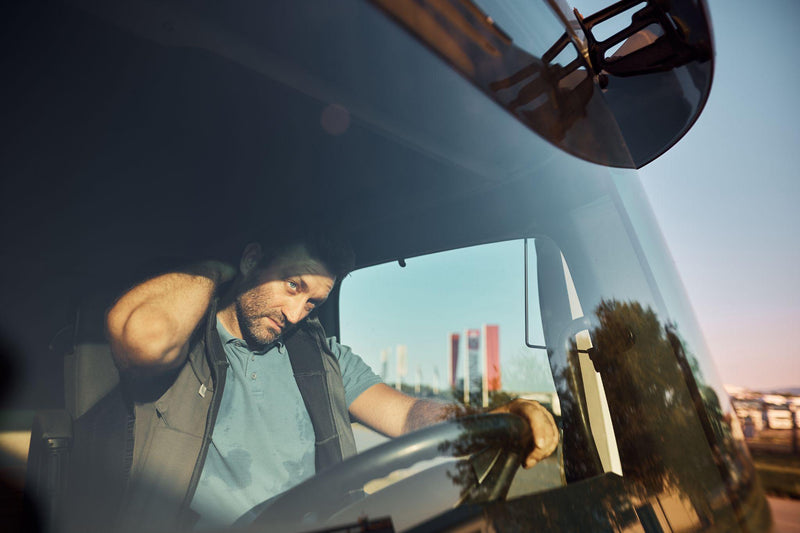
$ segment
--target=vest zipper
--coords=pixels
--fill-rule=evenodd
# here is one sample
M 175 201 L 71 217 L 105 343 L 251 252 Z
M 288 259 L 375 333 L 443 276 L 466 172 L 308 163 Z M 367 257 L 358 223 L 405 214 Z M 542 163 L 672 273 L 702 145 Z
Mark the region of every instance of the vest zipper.
M 192 516 L 190 505 L 194 496 L 203 469 L 220 405 L 225 384 L 227 368 L 229 364 L 222 348 L 220 339 L 216 333 L 215 306 L 213 306 L 207 320 L 209 324 L 205 338 L 205 348 L 210 356 L 214 384 L 211 401 L 205 427 L 200 451 L 187 490 L 179 515 L 178 526 L 182 530 L 194 525 L 188 523 Z

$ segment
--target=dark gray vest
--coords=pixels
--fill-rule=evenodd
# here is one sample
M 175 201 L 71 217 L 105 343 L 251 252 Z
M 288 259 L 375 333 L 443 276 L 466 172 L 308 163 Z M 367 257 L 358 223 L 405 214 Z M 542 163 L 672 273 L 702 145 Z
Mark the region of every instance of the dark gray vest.
M 74 487 L 83 493 L 72 509 L 77 513 L 70 522 L 86 526 L 88 521 L 109 528 L 110 510 L 95 520 L 86 515 L 99 510 L 89 502 L 116 498 L 118 502 L 106 501 L 105 506 L 116 510 L 118 530 L 174 529 L 191 526 L 196 518 L 189 509 L 204 463 L 222 396 L 228 363 L 216 329 L 216 319 L 212 308 L 183 366 L 168 375 L 144 381 L 127 379 L 96 406 L 76 421 L 75 480 Z M 315 434 L 315 465 L 318 472 L 354 454 L 356 450 L 349 419 L 341 373 L 337 360 L 328 347 L 323 328 L 316 319 L 309 319 L 285 339 L 295 379 L 311 419 Z M 119 488 L 121 482 L 125 484 L 124 495 Z M 103 457 L 102 465 L 97 463 L 97 457 Z

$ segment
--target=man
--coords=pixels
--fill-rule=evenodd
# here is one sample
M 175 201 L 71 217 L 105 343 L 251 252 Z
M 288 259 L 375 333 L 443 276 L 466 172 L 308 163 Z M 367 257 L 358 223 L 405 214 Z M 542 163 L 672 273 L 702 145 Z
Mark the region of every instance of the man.
M 379 432 L 394 437 L 453 416 L 451 405 L 410 397 L 386 385 L 350 349 L 324 337 L 320 324 L 309 316 L 324 303 L 333 288 L 352 267 L 352 256 L 344 245 L 318 235 L 309 234 L 297 239 L 274 239 L 268 246 L 251 242 L 244 250 L 238 269 L 216 261 L 203 262 L 186 271 L 163 274 L 132 288 L 117 301 L 107 314 L 107 328 L 114 358 L 129 385 L 127 390 L 135 406 L 135 425 L 125 514 L 135 516 L 159 515 L 158 525 L 189 524 L 196 528 L 227 526 L 253 507 L 356 452 L 347 414 Z M 532 427 L 535 448 L 525 462 L 528 468 L 554 451 L 559 436 L 551 415 L 536 402 L 516 400 L 498 410 L 522 415 Z

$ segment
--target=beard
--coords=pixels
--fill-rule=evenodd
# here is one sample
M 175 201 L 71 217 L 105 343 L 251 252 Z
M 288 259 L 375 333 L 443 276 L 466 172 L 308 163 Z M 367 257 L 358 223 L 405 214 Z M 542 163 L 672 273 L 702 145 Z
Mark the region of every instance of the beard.
M 285 323 L 281 312 L 271 307 L 270 298 L 248 298 L 245 294 L 236 299 L 235 307 L 238 323 L 243 337 L 252 351 L 262 351 L 281 337 L 291 330 L 291 325 Z M 265 317 L 270 319 L 281 328 L 276 330 L 273 325 L 266 322 Z

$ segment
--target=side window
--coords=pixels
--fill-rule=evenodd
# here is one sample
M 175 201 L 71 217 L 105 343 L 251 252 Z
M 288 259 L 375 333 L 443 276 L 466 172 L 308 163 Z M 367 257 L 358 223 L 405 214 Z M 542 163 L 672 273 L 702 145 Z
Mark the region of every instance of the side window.
M 559 418 L 560 408 L 545 346 L 531 347 L 525 329 L 536 328 L 526 321 L 525 241 L 517 240 L 477 246 L 407 259 L 404 266 L 394 262 L 358 270 L 343 281 L 340 298 L 340 322 L 341 342 L 352 347 L 388 384 L 410 394 L 490 408 L 518 397 L 538 400 Z M 509 493 L 510 497 L 562 486 L 564 477 L 560 450 L 544 463 L 531 470 L 519 470 Z M 359 451 L 380 443 L 384 438 L 356 424 L 354 430 Z
M 530 348 L 526 343 L 524 241 L 518 240 L 478 246 L 407 259 L 404 267 L 395 262 L 356 271 L 343 282 L 340 303 L 340 323 L 342 342 L 352 347 L 389 384 L 411 394 L 440 397 L 484 407 L 507 401 L 509 396 L 530 396 L 552 407 L 555 389 L 544 348 Z
M 548 353 L 560 343 L 574 344 L 574 355 L 569 361 L 570 373 L 579 380 L 578 394 L 585 413 L 582 418 L 586 439 L 580 446 L 595 449 L 599 472 L 623 473 L 603 382 L 589 355 L 592 348 L 590 329 L 566 259 L 552 240 L 541 238 L 494 243 L 423 256 L 380 265 L 356 271 L 343 282 L 340 301 L 341 341 L 354 349 L 390 385 L 412 395 L 444 399 L 480 407 L 494 407 L 517 397 L 532 398 L 547 406 L 558 418 L 561 412 Z M 360 450 L 380 441 L 379 437 L 364 435 L 359 427 L 356 432 Z

